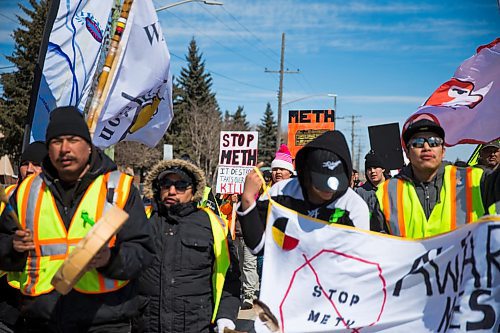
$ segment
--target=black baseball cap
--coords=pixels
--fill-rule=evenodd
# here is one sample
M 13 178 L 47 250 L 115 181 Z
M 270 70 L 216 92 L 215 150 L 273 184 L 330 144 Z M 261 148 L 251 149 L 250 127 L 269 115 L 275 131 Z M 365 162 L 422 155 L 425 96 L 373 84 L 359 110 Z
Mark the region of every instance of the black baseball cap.
M 190 185 L 194 183 L 193 178 L 187 171 L 182 169 L 183 168 L 175 167 L 171 169 L 168 169 L 160 173 L 157 178 L 160 184 L 161 184 L 165 177 L 170 174 L 176 174 L 180 176 L 182 180 L 186 182 Z
M 406 147 L 409 141 L 415 134 L 423 132 L 431 132 L 437 134 L 440 138 L 445 139 L 445 134 L 444 130 L 440 125 L 433 121 L 428 119 L 421 119 L 409 124 L 405 131 L 403 129 L 402 138 Z
M 489 142 L 485 144 L 481 147 L 481 150 L 485 149 L 483 148 L 493 147 L 499 149 L 500 149 L 500 142 L 498 140 L 494 140 L 494 141 Z
M 314 187 L 322 191 L 329 192 L 336 192 L 345 191 L 349 186 L 349 180 L 342 161 L 337 154 L 327 150 L 320 149 L 310 150 L 307 156 L 308 171 L 310 175 L 311 182 Z

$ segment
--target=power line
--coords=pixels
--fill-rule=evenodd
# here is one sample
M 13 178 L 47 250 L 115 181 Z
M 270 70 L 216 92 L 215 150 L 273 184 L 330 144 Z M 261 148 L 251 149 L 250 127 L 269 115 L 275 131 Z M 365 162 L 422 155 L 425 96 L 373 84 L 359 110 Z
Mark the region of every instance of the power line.
M 7 16 L 7 15 L 0 13 L 0 17 L 1 16 L 17 24 L 19 23 L 13 19 L 12 18 Z
M 186 61 L 186 59 L 179 56 L 171 52 L 170 51 L 170 55 L 175 57 L 176 58 L 180 59 L 181 60 Z
M 247 57 L 233 49 L 222 44 L 218 41 L 208 35 L 192 25 L 185 20 L 174 14 L 171 11 L 167 11 L 169 14 L 175 17 L 182 22 L 187 25 L 193 28 L 198 32 L 202 34 L 220 46 L 233 53 L 243 58 L 259 67 L 262 67 L 262 65 L 257 63 L 252 59 Z
M 275 92 L 275 90 L 270 89 L 257 86 L 247 83 L 234 79 L 231 78 L 219 73 L 212 71 L 209 70 L 208 72 L 222 77 L 228 80 L 244 85 L 258 89 L 266 91 L 270 91 Z
M 240 26 L 258 41 L 263 46 L 259 48 L 257 44 L 254 44 L 239 33 L 206 8 L 201 4 L 199 4 L 204 10 L 230 30 L 239 36 L 238 37 L 257 49 L 260 49 L 261 53 L 273 61 L 279 64 L 274 57 L 269 56 L 267 53 L 263 52 L 264 49 L 279 57 L 281 56 L 273 50 L 266 46 L 262 40 L 242 23 L 222 5 L 221 8 Z M 262 65 L 249 58 L 235 50 L 224 45 L 208 35 L 204 33 L 197 28 L 180 17 L 170 11 L 168 12 L 179 20 L 207 37 L 222 47 L 256 65 L 262 67 Z M 302 76 L 302 80 L 294 78 L 305 91 L 313 91 L 312 85 L 303 73 L 299 72 Z M 263 90 L 269 91 L 269 89 L 264 88 L 233 79 L 225 77 L 229 80 L 240 83 L 247 86 Z M 309 88 L 309 89 L 303 85 L 304 81 Z M 293 65 L 289 61 L 287 65 Z M 153 2 L 158 3 L 156 0 Z
M 274 55 L 278 57 L 280 57 L 280 55 L 276 52 L 265 45 L 263 41 L 251 31 L 244 25 L 233 15 L 223 6 L 221 8 L 238 24 L 246 31 L 254 37 L 263 47 Z M 309 88 L 309 89 L 312 93 L 313 89 L 309 81 L 303 73 L 302 72 L 298 74 L 302 75 L 303 80 Z M 303 84 L 297 77 L 293 77 L 305 91 L 309 91 L 308 90 Z M 289 61 L 285 61 L 285 65 L 286 64 L 290 65 L 287 67 L 293 67 L 298 68 L 298 66 L 296 66 L 290 62 Z M 273 57 L 273 61 L 275 61 L 274 59 Z
M 223 6 L 222 5 L 222 9 L 235 21 L 244 29 L 249 33 L 258 41 L 263 45 L 265 49 L 266 49 L 279 58 L 280 56 L 279 54 L 265 45 L 261 39 L 252 32 L 245 26 L 235 17 Z
M 304 91 L 311 93 L 314 91 L 311 89 L 306 88 L 303 83 L 298 77 L 294 76 L 292 76 L 293 78 L 300 86 Z M 299 70 L 297 74 L 301 74 Z
M 208 70 L 207 71 L 211 74 L 215 74 L 213 75 L 219 76 L 226 79 L 237 83 L 243 85 L 261 90 L 274 92 L 275 90 L 270 89 L 261 87 L 248 83 L 235 79 L 232 78 L 214 71 Z M 176 58 L 181 60 L 186 61 L 186 59 L 179 56 L 175 54 L 170 52 L 170 55 Z
M 253 43 L 244 37 L 242 34 L 235 30 L 233 28 L 223 21 L 213 13 L 200 3 L 197 4 L 218 21 L 220 22 L 227 28 L 236 34 L 242 40 L 247 43 L 255 49 L 259 49 L 258 45 Z M 260 49 L 262 54 L 272 60 L 278 63 L 275 58 L 270 56 L 266 53 L 261 51 L 263 50 L 261 49 Z M 245 28 L 247 31 L 249 30 Z
M 265 49 L 269 51 L 273 54 L 278 57 L 280 57 L 280 55 L 276 52 L 270 48 L 266 46 L 262 40 L 251 31 L 244 25 L 233 15 L 223 6 L 221 8 L 237 23 L 244 29 L 254 37 L 258 42 L 262 44 Z M 304 80 L 311 90 L 309 91 L 313 91 L 313 90 L 312 86 L 307 79 L 304 74 L 300 73 L 304 79 Z M 290 65 L 287 67 L 298 68 L 298 66 L 297 66 L 292 63 L 288 61 L 284 63 Z M 304 88 L 301 83 L 298 84 L 300 84 L 302 88 Z M 273 59 L 275 62 L 274 58 Z

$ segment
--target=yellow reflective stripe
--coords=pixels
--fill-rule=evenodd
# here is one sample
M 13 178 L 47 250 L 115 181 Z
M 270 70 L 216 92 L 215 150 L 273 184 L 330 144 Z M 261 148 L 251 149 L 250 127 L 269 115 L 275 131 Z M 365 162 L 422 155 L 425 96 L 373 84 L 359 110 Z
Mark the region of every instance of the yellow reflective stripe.
M 387 215 L 390 214 L 390 210 L 385 209 L 389 206 L 388 199 L 389 201 L 388 194 L 388 190 L 389 180 L 385 180 L 380 186 L 379 185 L 376 191 L 376 195 L 379 205 L 380 210 L 383 214 L 384 215 L 385 223 L 389 231 L 389 234 L 393 235 L 394 233 L 392 231 L 390 223 L 390 216 Z
M 489 215 L 496 215 L 500 214 L 499 209 L 498 211 L 497 207 L 500 207 L 500 201 L 492 204 L 488 207 L 488 211 Z
M 484 172 L 482 169 L 478 168 L 471 167 L 467 168 L 470 175 L 467 179 L 470 179 L 470 185 L 467 185 L 471 192 L 472 204 L 472 211 L 470 215 L 471 220 L 468 222 L 473 222 L 477 220 L 486 213 L 485 208 L 483 205 L 482 196 L 480 188 L 481 179 Z
M 8 272 L 7 279 L 8 284 L 12 287 L 18 289 L 20 289 L 20 284 L 21 272 Z
M 213 249 L 215 258 L 214 271 L 212 277 L 212 282 L 214 305 L 214 309 L 211 321 L 214 324 L 219 307 L 225 281 L 225 276 L 230 264 L 229 246 L 228 245 L 227 235 L 228 231 L 227 226 L 222 219 L 209 209 L 204 207 L 202 208 L 208 215 L 210 219 L 212 232 L 214 240 L 214 244 Z
M 14 185 L 7 186 L 4 190 L 6 195 L 9 200 L 11 196 L 16 187 L 15 183 Z M 5 204 L 2 202 L 0 202 L 0 216 L 3 211 L 5 207 Z M 8 273 L 0 270 L 0 277 L 2 277 Z
M 151 217 L 153 209 L 153 206 L 151 205 L 146 205 L 145 208 L 145 213 L 148 219 Z
M 16 187 L 15 183 L 14 185 L 7 186 L 4 190 L 6 195 L 9 200 L 14 191 Z M 5 204 L 4 202 L 0 202 L 0 214 L 2 213 L 5 208 Z M 2 276 L 1 274 L 0 276 Z
M 205 186 L 203 193 L 202 201 L 200 202 L 205 203 L 208 199 L 209 195 L 211 191 L 211 188 L 207 186 Z

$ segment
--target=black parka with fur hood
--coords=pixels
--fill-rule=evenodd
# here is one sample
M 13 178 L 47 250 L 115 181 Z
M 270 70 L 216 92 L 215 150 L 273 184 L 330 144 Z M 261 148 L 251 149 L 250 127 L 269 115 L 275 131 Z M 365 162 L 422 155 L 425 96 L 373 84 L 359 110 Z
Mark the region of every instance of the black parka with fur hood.
M 147 176 L 144 189 L 146 197 L 152 198 L 153 210 L 150 220 L 154 230 L 155 245 L 157 254 L 153 263 L 141 278 L 141 293 L 149 297 L 149 304 L 139 325 L 144 332 L 212 332 L 214 328 L 210 323 L 214 305 L 213 301 L 212 276 L 215 259 L 213 248 L 213 236 L 208 214 L 197 207 L 197 202 L 201 200 L 206 182 L 203 171 L 189 161 L 178 159 L 158 162 Z M 179 203 L 168 208 L 161 203 L 159 193 L 160 189 L 156 182 L 160 173 L 170 168 L 180 168 L 194 179 L 194 196 L 190 203 Z M 231 264 L 226 274 L 226 278 L 217 318 L 226 318 L 235 322 L 239 308 L 240 285 L 238 264 L 234 247 L 229 236 L 228 242 L 231 256 Z

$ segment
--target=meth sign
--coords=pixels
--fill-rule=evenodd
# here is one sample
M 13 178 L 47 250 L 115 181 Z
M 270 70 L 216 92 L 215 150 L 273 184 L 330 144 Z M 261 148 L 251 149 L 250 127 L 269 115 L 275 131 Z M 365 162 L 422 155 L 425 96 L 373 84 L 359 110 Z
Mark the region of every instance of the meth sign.
M 288 119 L 288 147 L 294 159 L 299 149 L 326 131 L 334 129 L 335 111 L 330 109 L 328 110 L 289 110 Z
M 220 150 L 216 192 L 224 194 L 231 193 L 243 193 L 244 180 L 247 175 L 257 163 L 258 136 L 258 132 L 254 131 L 222 131 L 220 137 Z

